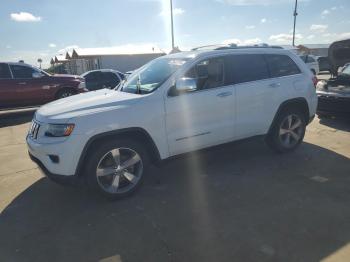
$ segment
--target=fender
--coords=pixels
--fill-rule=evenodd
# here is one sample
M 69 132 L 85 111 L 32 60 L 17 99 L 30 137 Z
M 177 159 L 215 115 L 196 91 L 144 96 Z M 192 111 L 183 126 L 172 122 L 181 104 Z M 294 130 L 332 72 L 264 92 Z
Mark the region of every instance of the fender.
M 80 176 L 84 161 L 87 155 L 88 151 L 90 147 L 95 141 L 109 137 L 124 136 L 135 136 L 139 135 L 143 136 L 147 139 L 146 140 L 144 144 L 146 148 L 150 151 L 151 155 L 151 161 L 155 163 L 157 163 L 161 161 L 161 159 L 159 151 L 157 147 L 152 138 L 147 131 L 142 128 L 136 127 L 130 127 L 132 128 L 127 128 L 109 131 L 92 136 L 85 145 L 80 156 L 77 167 L 76 168 L 75 174 L 79 174 L 77 175 Z
M 308 104 L 306 99 L 302 97 L 297 97 L 299 98 L 295 98 L 287 100 L 281 103 L 275 115 L 268 131 L 268 135 L 269 134 L 273 127 L 280 112 L 289 106 L 301 105 L 305 108 L 302 108 L 303 112 L 305 115 L 305 119 L 308 125 L 309 121 L 310 123 L 309 109 Z

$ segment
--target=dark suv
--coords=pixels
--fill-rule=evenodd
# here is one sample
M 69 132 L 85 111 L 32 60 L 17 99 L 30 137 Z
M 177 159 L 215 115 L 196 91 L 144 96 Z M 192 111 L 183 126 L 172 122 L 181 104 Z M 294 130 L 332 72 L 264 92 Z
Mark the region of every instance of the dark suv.
M 70 75 L 51 75 L 39 69 L 27 64 L 21 63 L 0 63 L 0 108 L 39 105 L 57 99 L 69 96 L 86 91 L 84 79 L 78 76 Z

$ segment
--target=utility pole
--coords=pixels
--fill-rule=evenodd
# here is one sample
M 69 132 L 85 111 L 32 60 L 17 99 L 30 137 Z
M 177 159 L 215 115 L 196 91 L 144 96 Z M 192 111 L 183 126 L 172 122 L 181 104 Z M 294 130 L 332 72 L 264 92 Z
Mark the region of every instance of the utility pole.
M 172 43 L 172 49 L 173 51 L 175 47 L 174 42 L 174 32 L 173 17 L 173 9 L 172 0 L 170 0 L 171 18 L 171 27 Z
M 295 7 L 293 17 L 294 15 L 294 19 L 293 34 L 293 38 L 292 45 L 295 46 L 295 34 L 296 22 L 296 18 L 298 14 L 297 11 L 297 0 L 295 0 Z

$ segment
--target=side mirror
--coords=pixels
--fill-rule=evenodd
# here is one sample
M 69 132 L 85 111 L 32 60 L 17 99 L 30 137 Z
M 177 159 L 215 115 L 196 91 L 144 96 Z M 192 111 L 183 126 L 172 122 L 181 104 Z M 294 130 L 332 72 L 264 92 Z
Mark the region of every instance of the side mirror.
M 183 93 L 195 91 L 197 88 L 197 83 L 196 79 L 192 78 L 181 78 L 176 81 L 176 91 L 179 93 Z
M 44 75 L 38 72 L 34 72 L 33 74 L 32 72 L 32 78 L 39 79 L 37 78 L 42 78 Z

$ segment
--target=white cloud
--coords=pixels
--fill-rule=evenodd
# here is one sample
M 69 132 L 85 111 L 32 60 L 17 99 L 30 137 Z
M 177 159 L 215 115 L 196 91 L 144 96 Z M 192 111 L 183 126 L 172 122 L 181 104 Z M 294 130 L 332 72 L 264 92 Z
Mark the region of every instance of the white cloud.
M 290 2 L 290 0 L 217 0 L 215 1 L 220 2 L 225 4 L 242 6 L 251 5 L 266 5 L 264 6 L 275 4 L 285 4 L 283 3 L 289 4 Z M 301 0 L 304 2 L 310 1 L 308 0 Z
M 49 46 L 51 48 L 55 48 L 56 46 L 56 44 L 52 43 L 50 43 Z
M 267 21 L 267 19 L 266 18 L 262 18 L 260 21 L 260 23 L 266 23 Z
M 336 8 L 338 7 L 334 6 L 330 9 L 334 11 L 338 9 Z
M 17 13 L 11 13 L 10 16 L 12 20 L 19 22 L 38 22 L 42 20 L 42 18 L 38 16 L 34 16 L 33 14 L 26 12 L 21 12 Z
M 231 39 L 227 39 L 223 41 L 222 40 L 222 44 L 229 44 L 246 45 L 252 45 L 262 43 L 262 40 L 259 38 L 254 38 L 250 39 L 242 40 L 235 38 Z
M 245 27 L 245 28 L 251 30 L 251 29 L 255 29 L 255 25 L 248 25 L 246 26 Z
M 279 43 L 291 43 L 292 39 L 293 39 L 293 35 L 291 34 L 285 34 L 281 33 L 283 34 L 271 35 L 269 38 L 269 40 Z M 299 40 L 303 38 L 304 37 L 300 34 L 296 34 L 295 37 L 296 40 Z
M 11 49 L 13 47 L 10 45 L 6 45 L 5 48 L 7 49 Z
M 181 8 L 174 8 L 173 10 L 173 14 L 174 16 L 179 15 L 181 15 L 185 13 L 185 10 Z M 158 15 L 163 16 L 170 16 L 170 10 L 162 10 L 160 14 Z
M 329 14 L 330 12 L 330 11 L 326 9 L 322 11 L 323 12 L 320 14 L 324 16 Z
M 328 28 L 328 25 L 317 24 L 313 24 L 310 26 L 310 30 L 313 31 L 321 33 L 325 32 Z
M 312 34 L 306 37 L 308 40 L 311 40 L 315 38 L 315 35 Z

